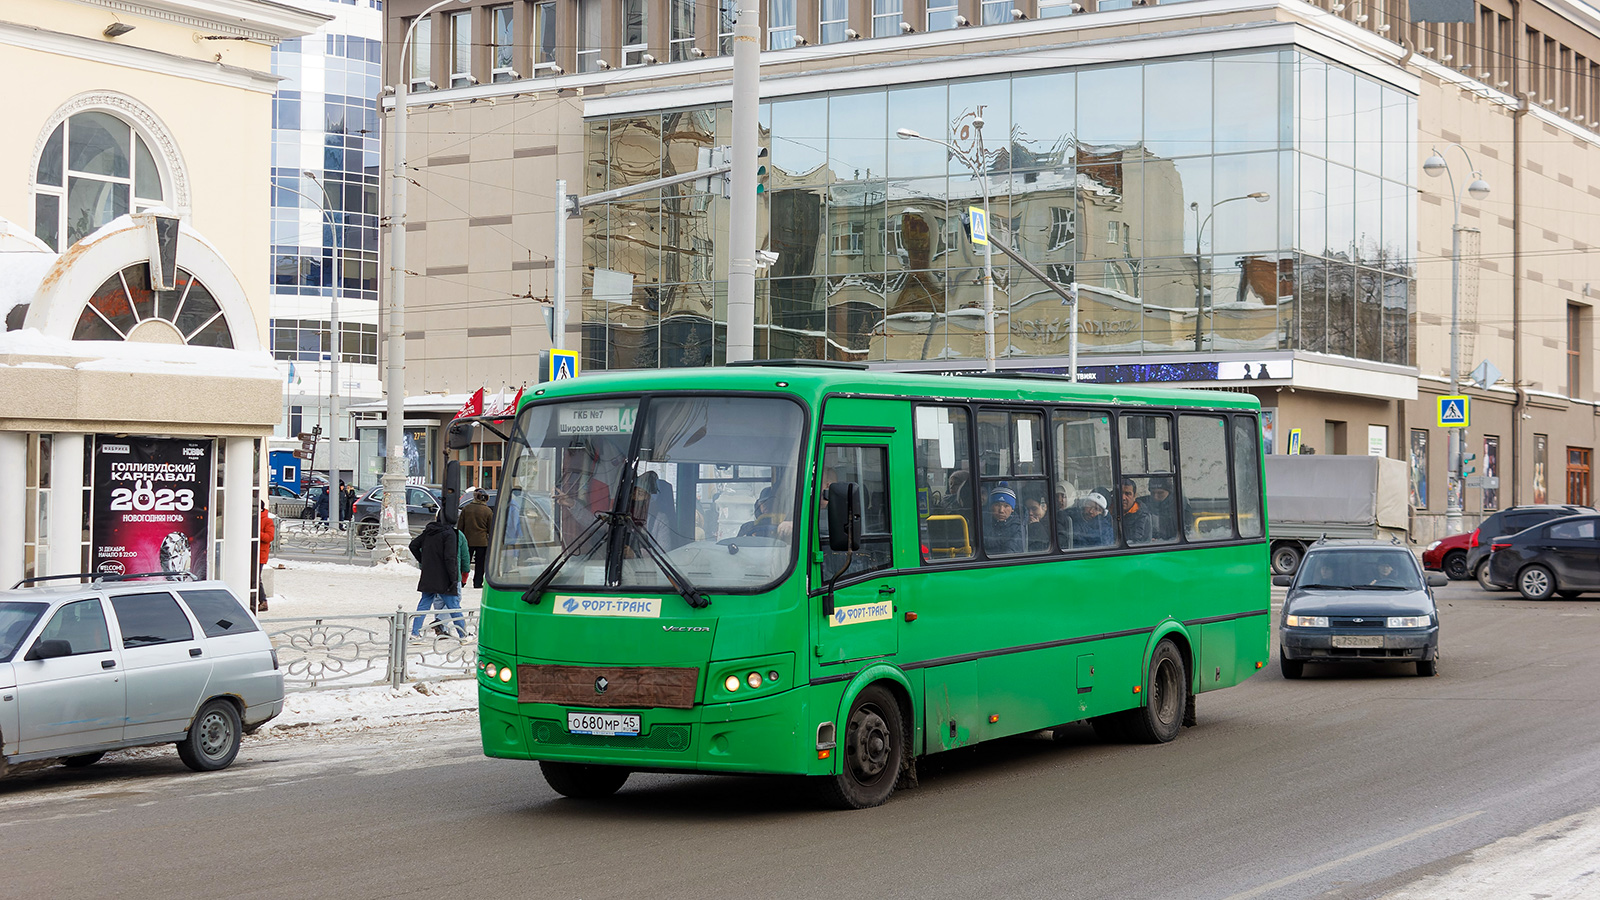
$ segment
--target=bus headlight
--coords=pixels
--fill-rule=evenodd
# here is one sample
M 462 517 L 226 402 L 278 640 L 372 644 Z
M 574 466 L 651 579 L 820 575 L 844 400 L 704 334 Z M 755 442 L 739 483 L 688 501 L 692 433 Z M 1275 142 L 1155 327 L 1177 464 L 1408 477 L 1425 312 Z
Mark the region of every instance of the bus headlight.
M 751 689 L 756 689 L 762 686 L 762 677 L 760 673 L 756 672 L 750 672 L 747 677 L 746 681 Z
M 725 689 L 730 693 L 737 692 L 740 686 L 740 678 L 736 675 L 729 675 L 724 682 Z
M 1328 617 L 1324 616 L 1307 616 L 1287 615 L 1285 618 L 1285 624 L 1290 627 L 1312 627 L 1325 628 L 1329 626 Z
M 502 667 L 498 676 L 500 681 L 508 684 L 512 676 L 512 670 L 508 667 Z
M 492 663 L 486 663 L 483 667 L 486 676 L 492 679 L 496 677 L 498 673 L 498 669 L 496 665 Z
M 1431 624 L 1431 616 L 1395 616 L 1387 617 L 1386 623 L 1389 628 L 1417 628 L 1426 627 Z

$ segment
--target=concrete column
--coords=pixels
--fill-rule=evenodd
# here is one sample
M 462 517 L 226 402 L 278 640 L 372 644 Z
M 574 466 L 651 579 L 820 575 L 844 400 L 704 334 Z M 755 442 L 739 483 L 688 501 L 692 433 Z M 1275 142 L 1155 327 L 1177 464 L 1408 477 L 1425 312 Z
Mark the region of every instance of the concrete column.
M 27 475 L 27 453 L 28 435 L 17 432 L 0 432 L 0 590 L 8 589 L 24 576 L 24 557 Z
M 50 465 L 51 485 L 48 544 L 44 564 L 36 574 L 75 574 L 84 570 L 81 556 L 85 434 L 56 433 L 53 439 Z
M 241 598 L 248 597 L 251 585 L 253 540 L 254 535 L 253 482 L 255 455 L 254 441 L 250 438 L 227 438 L 223 475 L 223 514 L 222 557 L 217 575 Z

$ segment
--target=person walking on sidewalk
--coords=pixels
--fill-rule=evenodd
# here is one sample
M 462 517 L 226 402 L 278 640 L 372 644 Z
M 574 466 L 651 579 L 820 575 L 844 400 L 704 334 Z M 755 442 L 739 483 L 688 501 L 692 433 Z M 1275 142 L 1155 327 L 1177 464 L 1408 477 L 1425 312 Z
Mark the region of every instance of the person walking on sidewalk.
M 258 588 L 252 611 L 258 613 L 267 611 L 267 600 L 264 571 L 275 536 L 275 525 L 265 499 L 259 501 L 260 505 L 259 516 L 259 533 Z
M 461 606 L 460 588 L 465 582 L 470 559 L 465 538 L 456 528 L 436 519 L 409 543 L 409 548 L 421 571 L 417 588 L 421 594 L 417 610 L 420 614 L 429 610 L 454 610 L 449 616 L 440 616 L 454 627 L 458 638 L 465 639 L 466 631 Z M 413 641 L 420 641 L 425 615 L 418 615 L 413 619 L 410 636 Z
M 475 490 L 471 501 L 461 508 L 457 525 L 465 538 L 471 558 L 474 588 L 482 588 L 493 512 L 487 503 L 488 495 L 482 488 Z

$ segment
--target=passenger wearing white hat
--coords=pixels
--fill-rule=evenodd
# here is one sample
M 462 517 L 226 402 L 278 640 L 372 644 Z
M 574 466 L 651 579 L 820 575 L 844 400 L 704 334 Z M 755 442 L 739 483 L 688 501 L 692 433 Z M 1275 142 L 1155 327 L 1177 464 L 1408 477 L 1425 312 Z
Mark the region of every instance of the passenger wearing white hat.
M 1076 542 L 1074 546 L 1079 548 L 1111 546 L 1116 542 L 1111 520 L 1107 498 L 1098 491 L 1085 494 L 1080 510 L 1080 520 L 1076 527 Z
M 1027 551 L 1027 536 L 1021 517 L 1016 514 L 1017 496 L 1011 488 L 1001 484 L 992 489 L 989 496 L 988 513 L 984 521 L 984 547 L 987 554 L 996 555 L 1023 553 Z

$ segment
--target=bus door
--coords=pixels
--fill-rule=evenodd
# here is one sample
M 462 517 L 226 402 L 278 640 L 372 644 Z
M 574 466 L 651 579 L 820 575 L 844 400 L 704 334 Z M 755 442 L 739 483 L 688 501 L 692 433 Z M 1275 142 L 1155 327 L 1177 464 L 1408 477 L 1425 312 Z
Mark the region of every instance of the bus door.
M 889 442 L 887 437 L 865 437 L 859 434 L 834 437 L 824 434 L 822 459 L 813 493 L 816 524 L 810 537 L 810 586 L 818 621 L 816 658 L 824 673 L 847 662 L 895 655 L 898 648 L 898 627 L 893 569 L 890 513 Z M 825 495 L 827 486 L 835 481 L 859 484 L 864 508 L 861 549 L 851 554 L 828 549 L 828 513 Z M 822 617 L 829 582 L 835 585 L 832 616 Z

